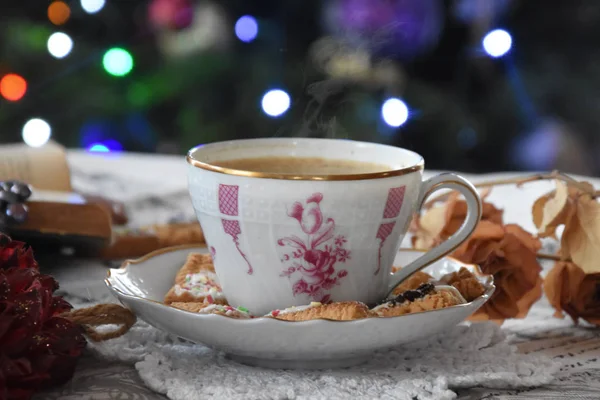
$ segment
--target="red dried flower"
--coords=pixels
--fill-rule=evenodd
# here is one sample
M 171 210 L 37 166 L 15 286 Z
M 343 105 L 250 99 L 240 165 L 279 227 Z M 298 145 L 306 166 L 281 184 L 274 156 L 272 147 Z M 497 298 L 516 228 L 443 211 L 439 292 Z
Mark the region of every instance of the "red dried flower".
M 40 273 L 32 252 L 24 243 L 15 241 L 0 233 L 0 399 L 29 399 L 37 390 L 66 382 L 72 377 L 76 363 L 86 344 L 81 328 L 65 318 L 58 317 L 62 313 L 71 309 L 71 305 L 60 297 L 52 295 L 58 288 L 58 284 L 53 277 Z

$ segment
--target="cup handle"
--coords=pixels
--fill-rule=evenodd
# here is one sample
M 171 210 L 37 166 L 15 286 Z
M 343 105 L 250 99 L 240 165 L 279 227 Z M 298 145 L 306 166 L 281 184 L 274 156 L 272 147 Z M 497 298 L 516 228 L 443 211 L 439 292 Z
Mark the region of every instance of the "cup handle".
M 423 205 L 426 198 L 434 192 L 441 189 L 450 189 L 458 191 L 464 196 L 467 206 L 467 215 L 461 227 L 450 238 L 401 269 L 392 276 L 386 297 L 387 298 L 399 284 L 411 275 L 452 252 L 464 242 L 474 231 L 481 218 L 482 210 L 482 205 L 480 197 L 476 189 L 470 182 L 458 175 L 450 173 L 443 173 L 427 180 L 423 183 L 417 203 L 419 211 Z

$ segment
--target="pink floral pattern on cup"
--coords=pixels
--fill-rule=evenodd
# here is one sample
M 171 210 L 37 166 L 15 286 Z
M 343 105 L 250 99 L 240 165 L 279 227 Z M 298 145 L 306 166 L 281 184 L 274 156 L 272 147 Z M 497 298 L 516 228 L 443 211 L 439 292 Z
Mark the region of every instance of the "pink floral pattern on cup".
M 345 269 L 336 270 L 336 264 L 346 262 L 351 256 L 350 251 L 345 248 L 347 241 L 346 237 L 342 235 L 335 235 L 335 222 L 333 218 L 325 219 L 320 208 L 320 203 L 324 196 L 320 193 L 315 193 L 307 198 L 304 204 L 296 201 L 288 212 L 288 216 L 297 220 L 306 238 L 301 238 L 295 235 L 291 235 L 278 240 L 278 245 L 287 248 L 289 252 L 283 255 L 282 263 L 288 267 L 279 275 L 291 279 L 296 279 L 292 287 L 294 296 L 305 294 L 314 300 L 323 303 L 331 302 L 331 295 L 327 292 L 349 274 Z

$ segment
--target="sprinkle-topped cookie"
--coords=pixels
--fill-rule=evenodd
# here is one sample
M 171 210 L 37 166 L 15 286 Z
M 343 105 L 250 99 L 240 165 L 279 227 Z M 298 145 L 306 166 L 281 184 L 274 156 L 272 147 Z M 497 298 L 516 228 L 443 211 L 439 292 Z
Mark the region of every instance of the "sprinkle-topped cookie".
M 218 279 L 215 273 L 208 271 L 202 271 L 200 272 L 191 274 L 187 274 L 183 283 L 174 285 L 174 290 L 176 295 L 181 296 L 184 292 L 188 292 L 193 296 L 197 298 L 200 297 L 204 297 L 208 298 L 210 296 L 214 300 L 224 298 L 221 287 L 218 282 Z
M 225 316 L 236 319 L 247 319 L 254 318 L 245 307 L 239 307 L 235 308 L 228 305 L 212 304 L 206 307 L 205 307 L 198 311 L 198 313 L 203 314 L 217 314 Z
M 168 304 L 175 302 L 191 302 L 227 304 L 226 298 L 223 293 L 212 263 L 212 257 L 208 254 L 190 253 L 185 263 L 176 275 L 174 285 L 165 297 L 165 303 Z

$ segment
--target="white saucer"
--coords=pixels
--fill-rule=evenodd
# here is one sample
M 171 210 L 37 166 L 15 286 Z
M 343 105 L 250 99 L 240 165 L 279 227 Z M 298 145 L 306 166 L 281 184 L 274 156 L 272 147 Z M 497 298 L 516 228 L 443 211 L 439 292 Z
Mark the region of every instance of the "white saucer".
M 110 270 L 105 281 L 112 293 L 141 319 L 158 328 L 184 339 L 224 351 L 231 359 L 250 365 L 273 368 L 303 368 L 318 369 L 347 367 L 365 362 L 374 351 L 396 346 L 439 333 L 465 320 L 488 300 L 494 291 L 493 277 L 482 274 L 477 266 L 465 264 L 446 256 L 424 270 L 436 278 L 459 269 L 464 266 L 476 274 L 487 290 L 484 294 L 472 302 L 443 309 L 386 318 L 370 318 L 352 321 L 315 320 L 298 322 L 284 321 L 270 318 L 236 319 L 214 314 L 198 314 L 174 308 L 163 304 L 162 299 L 173 284 L 175 275 L 184 263 L 189 252 L 207 252 L 206 247 L 180 246 L 160 250 L 149 254 L 137 260 L 125 262 L 121 268 Z M 413 250 L 402 250 L 397 255 L 394 265 L 404 266 L 423 253 Z

